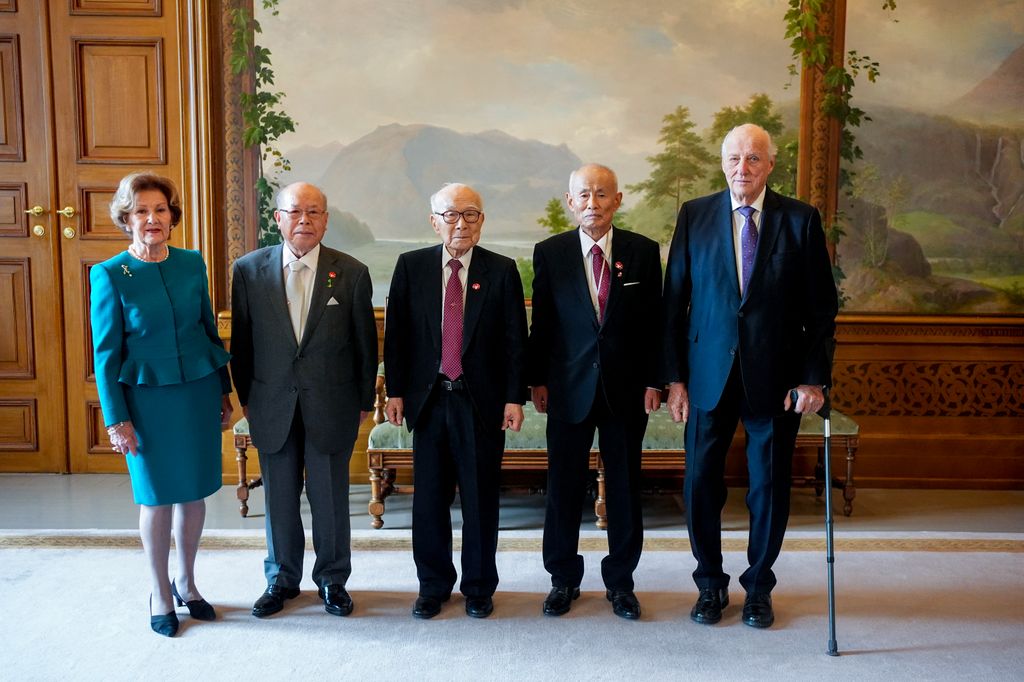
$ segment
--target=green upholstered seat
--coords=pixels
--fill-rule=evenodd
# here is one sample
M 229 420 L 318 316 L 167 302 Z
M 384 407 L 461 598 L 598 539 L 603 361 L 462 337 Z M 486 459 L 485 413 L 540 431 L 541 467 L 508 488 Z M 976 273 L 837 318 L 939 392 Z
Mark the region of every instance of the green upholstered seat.
M 233 427 L 233 434 L 236 436 L 249 436 L 249 425 L 246 417 L 243 417 L 236 422 Z

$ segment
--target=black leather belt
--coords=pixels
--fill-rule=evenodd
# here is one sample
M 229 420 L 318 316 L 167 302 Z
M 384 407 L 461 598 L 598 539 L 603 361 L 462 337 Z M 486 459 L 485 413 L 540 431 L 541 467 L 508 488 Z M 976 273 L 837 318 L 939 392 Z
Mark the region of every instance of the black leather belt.
M 453 381 L 445 379 L 441 379 L 439 383 L 445 391 L 461 391 L 465 389 L 464 381 L 460 380 Z

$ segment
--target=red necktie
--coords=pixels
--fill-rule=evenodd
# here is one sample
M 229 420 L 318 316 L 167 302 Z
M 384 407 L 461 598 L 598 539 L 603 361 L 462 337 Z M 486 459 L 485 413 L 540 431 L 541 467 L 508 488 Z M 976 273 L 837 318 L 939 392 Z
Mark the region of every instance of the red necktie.
M 453 259 L 447 263 L 452 270 L 445 289 L 442 334 L 441 371 L 450 379 L 457 380 L 462 374 L 461 354 L 463 331 L 463 289 L 459 275 L 459 271 L 462 266 L 460 261 Z
M 610 290 L 610 271 L 607 263 L 603 256 L 603 250 L 596 244 L 591 248 L 592 258 L 592 267 L 595 284 L 597 292 L 599 311 L 598 319 L 599 323 L 603 323 L 605 313 Z

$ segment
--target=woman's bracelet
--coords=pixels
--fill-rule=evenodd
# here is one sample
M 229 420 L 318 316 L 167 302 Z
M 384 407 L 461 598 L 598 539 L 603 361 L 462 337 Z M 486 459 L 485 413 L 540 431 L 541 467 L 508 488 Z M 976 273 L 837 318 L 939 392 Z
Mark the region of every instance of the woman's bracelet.
M 123 427 L 124 427 L 131 423 L 128 421 L 124 421 L 117 423 L 107 427 L 106 430 L 109 436 L 114 433 Z

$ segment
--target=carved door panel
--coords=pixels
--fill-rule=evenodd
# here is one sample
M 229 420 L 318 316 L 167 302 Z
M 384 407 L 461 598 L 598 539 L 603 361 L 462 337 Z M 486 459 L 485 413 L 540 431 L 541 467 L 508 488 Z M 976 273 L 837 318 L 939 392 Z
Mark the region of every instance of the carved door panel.
M 66 433 L 60 287 L 58 222 L 52 212 L 57 198 L 52 173 L 54 163 L 52 139 L 47 125 L 49 114 L 45 16 L 31 2 L 0 1 L 0 471 L 66 471 Z
M 112 222 L 107 208 L 120 179 L 131 171 L 149 169 L 173 179 L 180 189 L 182 185 L 181 114 L 177 14 L 174 0 L 49 0 L 50 10 L 58 197 L 65 214 L 60 217 L 65 356 L 70 469 L 74 472 L 124 471 L 123 457 L 110 449 L 95 386 L 89 319 L 89 268 L 126 248 L 130 238 Z M 172 243 L 181 247 L 181 229 L 172 231 Z

